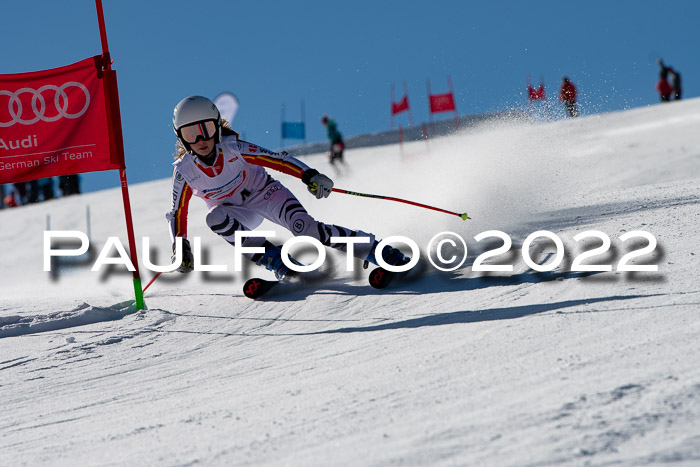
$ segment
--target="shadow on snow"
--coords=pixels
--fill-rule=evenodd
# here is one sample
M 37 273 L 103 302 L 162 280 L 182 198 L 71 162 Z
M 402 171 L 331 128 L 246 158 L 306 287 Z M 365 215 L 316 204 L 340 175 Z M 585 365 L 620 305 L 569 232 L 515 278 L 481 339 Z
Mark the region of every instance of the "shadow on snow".
M 494 308 L 474 311 L 460 311 L 444 313 L 439 313 L 417 318 L 378 325 L 355 327 L 348 327 L 309 334 L 322 334 L 347 333 L 417 328 L 421 327 L 472 323 L 519 318 L 531 315 L 583 305 L 604 302 L 648 297 L 651 295 L 632 295 L 630 296 L 613 296 L 576 300 L 572 300 L 541 304 Z

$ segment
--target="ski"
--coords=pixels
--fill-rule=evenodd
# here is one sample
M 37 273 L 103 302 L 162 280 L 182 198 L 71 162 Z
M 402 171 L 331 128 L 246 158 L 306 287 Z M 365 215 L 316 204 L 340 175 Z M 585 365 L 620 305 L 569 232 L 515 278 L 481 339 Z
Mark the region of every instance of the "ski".
M 255 277 L 246 281 L 243 287 L 243 293 L 247 298 L 255 300 L 281 294 L 290 291 L 297 291 L 306 287 L 314 285 L 324 279 L 324 276 L 316 276 L 312 278 L 296 275 L 281 281 L 275 280 L 268 280 Z M 410 271 L 402 272 L 392 272 L 380 267 L 377 267 L 370 272 L 368 280 L 370 286 L 376 289 L 382 289 L 386 288 L 395 282 L 400 282 L 409 281 L 419 276 L 421 272 L 410 274 Z
M 251 278 L 245 282 L 243 288 L 243 292 L 246 297 L 252 299 L 257 299 L 263 296 L 276 286 L 280 284 L 280 281 L 274 280 L 267 280 L 259 278 Z
M 368 277 L 369 285 L 376 289 L 382 289 L 388 286 L 396 274 L 381 267 L 377 267 L 371 271 Z
M 300 290 L 323 279 L 325 276 L 320 275 L 313 273 L 290 273 L 282 280 L 268 280 L 256 277 L 247 280 L 243 286 L 243 293 L 246 297 L 254 300 L 277 295 L 287 292 Z
M 369 285 L 376 289 L 384 289 L 396 283 L 403 283 L 410 282 L 419 278 L 424 274 L 424 266 L 420 264 L 419 265 L 407 271 L 395 272 L 390 271 L 381 267 L 377 267 L 371 271 L 368 277 Z

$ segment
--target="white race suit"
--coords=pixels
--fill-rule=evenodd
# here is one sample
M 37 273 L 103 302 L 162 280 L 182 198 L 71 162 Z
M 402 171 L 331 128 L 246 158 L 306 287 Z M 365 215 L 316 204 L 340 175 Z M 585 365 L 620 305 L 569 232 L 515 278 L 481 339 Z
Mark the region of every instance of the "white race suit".
M 233 245 L 236 231 L 256 229 L 265 218 L 284 227 L 297 236 L 309 236 L 318 240 L 324 245 L 346 252 L 346 243 L 331 243 L 331 237 L 367 237 L 371 241 L 354 245 L 354 255 L 361 259 L 366 259 L 375 242 L 375 235 L 339 226 L 325 224 L 314 219 L 290 191 L 266 172 L 266 167 L 300 178 L 310 167 L 285 152 L 276 153 L 250 143 L 238 140 L 235 135 L 222 136 L 221 143 L 215 146 L 216 158 L 212 166 L 205 165 L 190 151 L 174 162 L 172 209 L 165 217 L 169 220 L 171 239 L 187 236 L 187 217 L 189 201 L 192 195 L 202 198 L 209 208 L 206 221 L 211 230 Z M 262 247 L 267 240 L 260 237 L 245 237 L 241 244 L 246 247 Z M 245 254 L 249 259 L 257 260 L 257 255 Z

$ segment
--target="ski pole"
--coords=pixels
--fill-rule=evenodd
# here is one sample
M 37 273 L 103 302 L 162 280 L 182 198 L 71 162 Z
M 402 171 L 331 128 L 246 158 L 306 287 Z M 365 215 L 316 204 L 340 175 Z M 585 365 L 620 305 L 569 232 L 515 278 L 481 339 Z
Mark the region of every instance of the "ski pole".
M 143 289 L 142 292 L 142 293 L 146 293 L 145 292 L 149 287 L 162 273 L 163 272 L 157 272 L 154 276 Z
M 403 199 L 387 196 L 373 194 L 369 194 L 350 191 L 338 188 L 332 188 L 332 191 L 345 194 L 356 196 L 395 201 L 420 207 L 441 212 L 459 217 L 463 220 L 471 219 L 467 213 L 459 213 L 435 207 L 411 201 Z

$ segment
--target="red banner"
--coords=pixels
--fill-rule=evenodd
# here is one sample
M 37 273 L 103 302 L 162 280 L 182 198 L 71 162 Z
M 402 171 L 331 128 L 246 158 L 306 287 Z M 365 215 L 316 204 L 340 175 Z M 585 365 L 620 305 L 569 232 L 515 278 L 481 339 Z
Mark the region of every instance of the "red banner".
M 529 100 L 534 101 L 545 99 L 546 95 L 545 94 L 545 90 L 544 85 L 541 84 L 537 89 L 533 88 L 532 86 L 528 86 L 528 96 Z
M 408 110 L 409 108 L 408 96 L 404 95 L 403 99 L 397 103 L 392 102 L 392 115 L 395 115 Z
M 0 75 L 0 184 L 18 182 L 54 176 L 104 170 L 119 169 L 121 165 L 117 151 L 110 151 L 110 145 L 103 73 L 98 55 L 67 66 L 35 72 L 6 75 Z
M 456 111 L 456 109 L 452 93 L 445 93 L 447 94 L 431 95 L 429 97 L 430 101 L 430 113 L 436 113 L 450 111 Z

